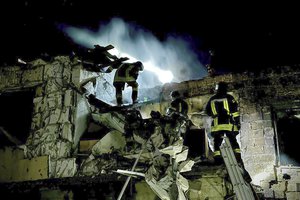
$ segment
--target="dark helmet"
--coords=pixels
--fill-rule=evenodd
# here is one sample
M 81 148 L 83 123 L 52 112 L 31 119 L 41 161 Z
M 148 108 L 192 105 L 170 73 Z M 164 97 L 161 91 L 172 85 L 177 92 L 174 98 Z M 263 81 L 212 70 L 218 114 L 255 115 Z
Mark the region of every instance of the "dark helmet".
M 134 64 L 139 71 L 143 71 L 144 70 L 144 66 L 143 66 L 142 62 L 138 61 L 134 63 Z
M 216 92 L 220 94 L 223 94 L 227 93 L 227 86 L 228 88 L 227 83 L 220 81 L 222 82 L 217 83 L 215 87 Z
M 171 97 L 174 98 L 180 97 L 180 93 L 177 91 L 172 91 L 170 94 Z

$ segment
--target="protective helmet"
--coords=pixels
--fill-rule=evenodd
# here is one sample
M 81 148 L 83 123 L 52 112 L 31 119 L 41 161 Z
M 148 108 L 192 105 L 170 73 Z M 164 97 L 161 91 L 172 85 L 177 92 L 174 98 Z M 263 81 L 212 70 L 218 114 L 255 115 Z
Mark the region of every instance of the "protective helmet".
M 180 97 L 180 93 L 177 91 L 172 91 L 170 94 L 171 97 L 174 98 Z
M 144 66 L 143 66 L 142 62 L 138 61 L 134 63 L 136 64 L 135 65 L 139 71 L 143 71 L 144 70 Z
M 221 93 L 222 94 L 227 93 L 227 83 L 220 81 L 222 82 L 217 83 L 215 87 L 216 92 L 220 94 Z

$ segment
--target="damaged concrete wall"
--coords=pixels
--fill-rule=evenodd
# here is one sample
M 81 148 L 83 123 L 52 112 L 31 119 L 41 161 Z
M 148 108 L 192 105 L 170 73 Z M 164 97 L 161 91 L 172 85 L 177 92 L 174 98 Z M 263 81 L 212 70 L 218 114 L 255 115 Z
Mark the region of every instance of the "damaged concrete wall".
M 229 197 L 231 195 L 233 195 L 233 188 L 228 179 L 228 175 L 225 168 L 217 166 L 202 166 L 204 167 L 197 168 L 196 172 L 189 173 L 185 174 L 189 181 L 189 191 L 187 195 L 189 200 L 202 200 L 209 199 L 222 200 Z M 144 180 L 135 184 L 135 188 L 137 191 L 135 198 L 137 200 L 147 199 L 152 200 L 158 199 Z
M 277 180 L 277 184 L 272 184 L 270 189 L 269 187 L 269 192 L 275 193 L 274 197 L 275 196 L 278 198 L 285 198 L 293 200 L 300 199 L 300 167 L 298 166 L 281 166 L 277 168 L 276 169 L 276 173 L 278 178 Z M 271 196 L 273 195 L 268 195 Z
M 300 72 L 298 66 L 293 67 L 287 66 L 264 70 L 259 74 L 243 73 L 245 74 L 230 74 L 213 77 L 209 77 L 196 81 L 190 81 L 177 84 L 173 84 L 165 85 L 164 90 L 164 99 L 170 101 L 168 96 L 171 91 L 176 89 L 187 96 L 187 101 L 191 110 L 190 116 L 193 117 L 193 112 L 198 112 L 202 110 L 208 99 L 207 97 L 212 95 L 214 86 L 217 82 L 222 81 L 229 83 L 229 92 L 235 96 L 239 103 L 241 118 L 241 131 L 238 138 L 242 151 L 242 157 L 246 168 L 249 172 L 252 178 L 254 183 L 263 186 L 266 192 L 266 197 L 275 198 L 283 198 L 284 195 L 295 195 L 291 193 L 296 191 L 287 192 L 285 188 L 280 188 L 275 184 L 270 190 L 269 183 L 271 181 L 278 180 L 278 173 L 275 172 L 279 166 L 275 143 L 276 139 L 274 124 L 272 117 L 272 108 L 274 104 L 280 102 L 283 104 L 288 101 L 296 101 L 300 99 Z M 198 117 L 199 124 L 205 127 L 209 126 L 203 117 Z M 289 168 L 289 174 L 294 174 L 299 168 Z M 295 177 L 292 182 L 295 186 L 295 182 L 300 183 L 299 177 Z
M 168 84 L 163 88 L 162 97 L 165 101 L 161 103 L 154 103 L 145 105 L 140 109 L 144 118 L 148 118 L 151 111 L 154 110 L 164 114 L 170 103 L 169 95 L 172 90 L 178 90 L 187 97 L 187 101 L 190 109 L 189 116 L 195 124 L 206 129 L 209 135 L 209 125 L 210 121 L 207 117 L 200 114 L 209 98 L 213 93 L 212 89 L 217 82 L 221 81 L 225 81 L 229 83 L 230 93 L 238 100 L 240 107 L 242 127 L 241 132 L 238 138 L 242 149 L 242 156 L 246 167 L 253 179 L 254 183 L 262 186 L 265 190 L 265 196 L 272 198 L 280 198 L 284 195 L 294 195 L 296 191 L 288 191 L 281 187 L 283 181 L 273 185 L 270 190 L 269 182 L 278 181 L 278 173 L 274 173 L 274 169 L 278 167 L 275 144 L 275 136 L 274 127 L 271 116 L 271 110 L 274 100 L 279 101 L 292 100 L 299 99 L 299 72 L 295 69 L 288 67 L 284 67 L 274 71 L 267 71 L 255 76 L 248 74 L 230 74 L 211 78 L 210 77 L 197 81 L 190 81 L 177 84 Z M 293 178 L 293 185 L 300 182 L 298 177 Z M 108 92 L 110 96 L 114 96 L 114 90 L 110 88 Z M 97 81 L 98 85 L 104 87 L 104 84 Z M 296 169 L 290 169 L 290 173 Z
M 82 70 L 82 66 L 81 65 L 77 65 L 73 67 L 72 80 L 72 84 L 76 87 L 72 89 L 79 89 L 79 92 L 76 92 L 74 99 L 76 107 L 75 106 L 74 115 L 75 121 L 73 122 L 77 125 L 74 128 L 74 136 L 73 147 L 79 143 L 79 140 L 82 135 L 87 128 L 90 115 L 91 111 L 88 104 L 85 95 L 91 94 L 90 93 L 91 88 L 88 92 L 80 90 L 81 86 L 83 86 L 89 80 L 96 78 L 99 74 L 95 73 Z M 95 92 L 91 92 L 92 95 Z
M 284 102 L 288 100 L 300 100 L 300 73 L 298 68 L 283 67 L 273 70 L 264 71 L 260 74 L 230 74 L 175 84 L 166 84 L 162 90 L 162 103 L 151 103 L 141 107 L 142 118 L 149 118 L 152 110 L 159 111 L 164 114 L 170 103 L 169 93 L 173 90 L 179 90 L 185 97 L 190 109 L 188 114 L 196 126 L 206 129 L 207 134 L 209 134 L 209 119 L 202 112 L 206 103 L 213 92 L 214 85 L 221 80 L 229 83 L 229 91 L 239 102 L 242 126 L 238 139 L 241 146 L 243 161 L 255 184 L 263 186 L 266 197 L 275 198 L 289 197 L 291 199 L 299 194 L 300 186 L 299 167 L 279 166 L 276 148 L 276 134 L 272 117 L 272 107 L 275 102 Z M 100 99 L 114 100 L 114 89 L 112 85 L 112 76 L 83 70 L 81 65 L 75 61 L 71 61 L 68 57 L 55 57 L 50 63 L 39 59 L 32 62 L 25 66 L 16 66 L 0 69 L 0 93 L 19 91 L 25 88 L 31 88 L 35 90 L 33 115 L 30 133 L 25 145 L 24 157 L 17 160 L 30 159 L 45 156 L 49 157 L 49 178 L 74 176 L 78 168 L 75 162 L 75 158 L 81 136 L 86 131 L 91 114 L 91 109 L 87 103 L 85 96 L 89 94 L 94 94 Z M 198 185 L 193 183 L 193 190 L 191 195 L 199 196 Z M 282 178 L 284 174 L 288 174 L 292 177 L 288 180 Z M 80 90 L 81 86 L 85 86 L 87 90 Z M 96 165 L 86 165 L 87 169 Z M 90 169 L 85 174 L 93 173 Z M 31 180 L 26 177 L 21 180 Z M 220 182 L 219 176 L 215 182 Z M 207 180 L 203 178 L 202 185 Z M 95 173 L 99 173 L 98 167 Z M 92 162 L 96 160 L 91 158 Z
M 35 180 L 49 178 L 48 174 L 49 168 L 49 156 L 39 156 L 32 159 L 24 159 L 24 153 L 22 149 L 13 148 L 9 147 L 4 147 L 6 148 L 0 149 L 0 182 L 11 182 L 27 180 Z
M 35 95 L 33 101 L 33 115 L 30 134 L 24 147 L 24 153 L 25 159 L 30 159 L 42 156 L 49 156 L 50 164 L 49 177 L 59 177 L 74 176 L 76 169 L 75 158 L 71 158 L 76 150 L 80 136 L 82 135 L 86 127 L 86 123 L 89 112 L 84 104 L 84 100 L 80 95 L 75 88 L 87 77 L 92 75 L 83 75 L 77 62 L 72 62 L 66 55 L 53 58 L 51 62 L 46 62 L 40 59 L 32 61 L 25 66 L 18 66 L 1 68 L 0 79 L 0 93 L 19 91 L 28 88 L 35 90 Z

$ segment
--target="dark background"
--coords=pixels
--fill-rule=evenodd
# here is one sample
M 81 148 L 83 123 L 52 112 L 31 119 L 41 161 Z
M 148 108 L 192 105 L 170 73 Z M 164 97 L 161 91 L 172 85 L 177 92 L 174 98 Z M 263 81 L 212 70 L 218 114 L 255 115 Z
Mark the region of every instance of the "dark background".
M 264 68 L 285 65 L 296 65 L 300 63 L 300 33 L 299 26 L 300 16 L 295 5 L 270 4 L 246 5 L 216 3 L 212 5 L 205 4 L 201 1 L 156 2 L 152 1 L 127 2 L 90 0 L 80 1 L 60 0 L 20 1 L 12 0 L 1 4 L 1 21 L 0 44 L 1 52 L 0 65 L 9 65 L 13 64 L 18 56 L 28 60 L 39 57 L 41 53 L 47 53 L 51 55 L 69 54 L 76 45 L 61 32 L 57 28 L 57 24 L 64 23 L 76 26 L 82 26 L 97 29 L 101 21 L 107 21 L 113 17 L 119 17 L 129 22 L 133 22 L 149 30 L 162 41 L 169 34 L 176 34 L 184 36 L 187 40 L 191 40 L 194 45 L 194 49 L 199 55 L 201 62 L 201 52 L 206 52 L 210 49 L 215 50 L 215 67 L 221 71 L 231 71 L 258 70 Z

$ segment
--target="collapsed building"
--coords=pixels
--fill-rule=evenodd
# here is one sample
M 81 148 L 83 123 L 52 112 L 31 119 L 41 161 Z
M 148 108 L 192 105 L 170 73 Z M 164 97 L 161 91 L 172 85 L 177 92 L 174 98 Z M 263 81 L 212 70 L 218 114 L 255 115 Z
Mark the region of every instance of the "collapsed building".
M 111 75 L 88 71 L 78 61 L 65 56 L 58 56 L 47 62 L 40 59 L 35 60 L 24 66 L 13 66 L 0 69 L 0 104 L 1 110 L 0 129 L 0 176 L 1 194 L 18 199 L 27 196 L 34 199 L 116 199 L 128 177 L 115 171 L 119 169 L 139 172 L 145 174 L 148 167 L 149 155 L 134 150 L 140 145 L 127 139 L 125 134 L 126 124 L 126 114 L 132 108 L 115 110 L 106 101 L 115 98 Z M 300 199 L 300 160 L 297 149 L 300 104 L 300 74 L 299 67 L 284 66 L 262 71 L 258 73 L 227 74 L 179 83 L 166 84 L 153 93 L 159 94 L 158 98 L 140 103 L 136 108 L 141 114 L 142 119 L 151 119 L 151 111 L 165 114 L 170 103 L 170 91 L 177 90 L 184 94 L 189 107 L 188 115 L 193 124 L 191 129 L 190 148 L 194 152 L 193 156 L 195 165 L 182 174 L 188 182 L 189 187 L 187 193 L 188 199 L 225 199 L 234 196 L 233 187 L 225 167 L 212 165 L 197 159 L 211 157 L 210 120 L 202 111 L 212 93 L 215 83 L 222 81 L 229 83 L 229 91 L 239 102 L 241 118 L 241 129 L 238 139 L 241 147 L 243 162 L 252 179 L 252 183 L 257 187 L 256 191 L 263 199 Z M 156 195 L 144 178 L 134 174 L 124 196 L 133 199 L 156 199 Z M 91 94 L 95 97 L 97 106 L 92 105 L 89 98 Z M 138 157 L 139 161 L 135 170 L 131 170 Z M 140 95 L 151 93 L 147 91 Z

